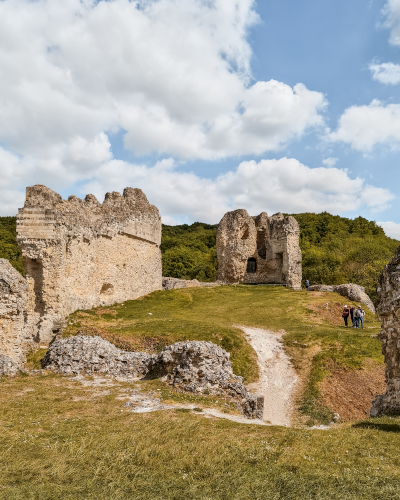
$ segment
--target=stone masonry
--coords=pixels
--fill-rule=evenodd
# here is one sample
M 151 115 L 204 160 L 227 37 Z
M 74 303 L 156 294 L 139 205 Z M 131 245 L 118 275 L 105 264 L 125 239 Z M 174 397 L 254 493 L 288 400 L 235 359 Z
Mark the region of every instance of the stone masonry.
M 20 366 L 24 363 L 26 355 L 33 347 L 38 339 L 36 338 L 37 332 L 37 324 L 39 320 L 39 314 L 34 311 L 35 307 L 34 294 L 34 282 L 30 279 L 26 279 L 18 272 L 14 269 L 8 260 L 4 259 L 0 259 L 0 353 L 10 358 Z
M 100 373 L 118 377 L 130 378 L 135 377 L 148 378 L 160 378 L 179 390 L 201 394 L 225 395 L 233 399 L 238 407 L 247 418 L 263 418 L 264 397 L 250 394 L 243 384 L 243 379 L 234 374 L 230 360 L 230 354 L 220 347 L 210 342 L 194 341 L 179 342 L 166 347 L 159 355 L 152 355 L 142 352 L 126 352 L 119 349 L 109 342 L 99 337 L 76 335 L 53 343 L 41 363 L 43 368 L 52 370 L 68 375 L 83 373 L 87 374 Z
M 264 212 L 253 218 L 243 208 L 225 214 L 217 228 L 217 234 L 218 280 L 226 283 L 268 283 L 285 284 L 297 290 L 301 288 L 302 271 L 299 238 L 300 230 L 297 222 L 292 216 L 284 217 L 280 212 L 270 217 Z
M 385 364 L 386 393 L 382 395 L 377 396 L 370 411 L 371 417 L 387 414 L 395 414 L 400 415 L 400 248 L 399 246 L 393 259 L 384 269 L 380 278 L 378 290 L 379 298 L 379 304 L 377 308 L 377 312 L 382 324 L 380 339 L 382 343 L 382 352 L 384 356 Z
M 117 192 L 107 193 L 102 204 L 91 194 L 83 200 L 71 195 L 66 201 L 57 193 L 41 185 L 26 188 L 26 201 L 17 218 L 17 242 L 22 252 L 26 276 L 26 281 L 15 271 L 13 275 L 15 284 L 11 285 L 11 278 L 0 277 L 0 295 L 9 298 L 0 306 L 6 309 L 0 320 L 0 351 L 20 363 L 23 357 L 9 346 L 20 343 L 24 352 L 34 343 L 48 344 L 60 335 L 64 325 L 64 318 L 75 310 L 91 308 L 137 298 L 153 291 L 162 289 L 161 243 L 161 219 L 157 208 L 150 204 L 141 189 L 126 188 L 122 195 Z M 0 266 L 0 272 L 11 276 L 3 262 Z

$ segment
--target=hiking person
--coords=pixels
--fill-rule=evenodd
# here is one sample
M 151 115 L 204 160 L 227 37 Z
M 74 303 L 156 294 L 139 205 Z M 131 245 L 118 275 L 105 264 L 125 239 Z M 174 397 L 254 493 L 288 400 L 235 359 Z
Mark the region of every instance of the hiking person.
M 305 282 L 306 288 L 309 293 L 309 289 L 310 285 L 308 278 Z
M 361 315 L 361 313 L 360 308 L 355 308 L 353 315 L 354 319 L 354 326 L 355 328 L 359 328 L 359 323 Z
M 346 328 L 348 325 L 348 319 L 350 312 L 347 306 L 348 305 L 345 305 L 343 311 L 342 316 L 344 320 L 345 326 Z
M 351 306 L 350 309 L 350 315 L 352 323 L 352 326 L 355 327 L 354 314 L 355 307 L 353 306 Z
M 360 304 L 358 307 L 358 309 L 360 313 L 359 324 L 361 324 L 361 328 L 363 329 L 363 325 L 364 317 L 366 313 L 365 312 L 362 308 Z

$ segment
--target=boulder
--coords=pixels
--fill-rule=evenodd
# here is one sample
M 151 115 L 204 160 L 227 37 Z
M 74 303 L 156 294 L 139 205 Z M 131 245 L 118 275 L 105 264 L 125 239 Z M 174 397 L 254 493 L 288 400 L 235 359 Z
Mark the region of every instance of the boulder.
M 333 292 L 337 293 L 350 300 L 365 304 L 375 315 L 375 308 L 369 296 L 365 292 L 365 288 L 359 285 L 354 284 L 350 283 L 351 284 L 331 285 L 322 285 L 324 284 L 314 285 L 310 286 L 310 291 Z
M 50 369 L 68 375 L 83 373 L 89 374 L 98 373 L 108 374 L 114 376 L 153 378 L 160 378 L 179 390 L 201 394 L 225 395 L 234 399 L 238 407 L 247 418 L 263 418 L 264 398 L 249 393 L 243 383 L 243 379 L 233 374 L 232 365 L 229 359 L 230 354 L 220 347 L 210 342 L 193 341 L 179 342 L 166 347 L 158 356 L 140 352 L 126 352 L 119 349 L 109 342 L 97 336 L 93 337 L 80 335 L 53 342 L 41 363 L 43 368 Z

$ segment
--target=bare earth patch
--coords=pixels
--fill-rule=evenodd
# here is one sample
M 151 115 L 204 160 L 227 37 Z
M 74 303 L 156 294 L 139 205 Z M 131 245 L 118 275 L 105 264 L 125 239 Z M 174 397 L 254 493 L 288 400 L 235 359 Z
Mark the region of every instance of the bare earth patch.
M 323 404 L 330 408 L 333 412 L 338 413 L 342 422 L 352 421 L 369 417 L 369 411 L 372 405 L 372 401 L 377 395 L 385 392 L 385 383 L 384 366 L 369 362 L 365 369 L 357 370 L 344 370 L 333 366 L 329 367 L 330 373 L 321 384 L 320 388 L 323 396 Z
M 298 377 L 294 368 L 285 352 L 282 340 L 282 333 L 269 331 L 259 328 L 253 328 L 240 326 L 246 335 L 249 342 L 257 353 L 260 372 L 260 378 L 258 382 L 250 384 L 247 386 L 250 391 L 264 396 L 264 420 L 274 425 L 279 425 L 288 426 L 291 424 L 296 387 L 298 382 Z

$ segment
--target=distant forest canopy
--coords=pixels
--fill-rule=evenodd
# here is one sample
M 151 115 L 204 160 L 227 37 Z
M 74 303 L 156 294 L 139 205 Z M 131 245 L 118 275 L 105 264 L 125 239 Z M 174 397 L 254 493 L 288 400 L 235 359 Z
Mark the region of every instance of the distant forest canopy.
M 303 282 L 308 278 L 311 284 L 337 284 L 350 282 L 362 285 L 373 300 L 377 299 L 376 291 L 378 280 L 383 268 L 391 259 L 400 242 L 386 236 L 382 228 L 375 223 L 360 217 L 353 220 L 324 213 L 319 214 L 309 213 L 293 214 L 301 227 L 300 242 L 303 258 Z M 215 281 L 217 270 L 216 241 L 216 226 L 197 222 L 190 225 L 169 226 L 163 224 L 161 249 L 163 257 L 163 275 L 185 279 L 197 279 L 201 281 Z M 7 258 L 20 273 L 24 274 L 21 254 L 16 243 L 16 217 L 0 217 L 0 258 Z
M 323 212 L 319 214 L 310 213 L 292 214 L 300 225 L 300 244 L 302 252 L 303 282 L 308 278 L 311 284 L 328 284 L 355 283 L 365 287 L 372 300 L 378 299 L 376 291 L 378 280 L 383 268 L 391 259 L 400 242 L 386 236 L 382 228 L 372 221 L 359 217 L 353 220 Z M 187 279 L 197 279 L 201 281 L 215 281 L 217 269 L 216 248 L 216 225 L 197 223 L 191 225 L 171 226 L 163 226 L 162 246 L 163 258 L 163 275 Z

